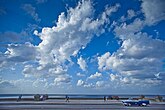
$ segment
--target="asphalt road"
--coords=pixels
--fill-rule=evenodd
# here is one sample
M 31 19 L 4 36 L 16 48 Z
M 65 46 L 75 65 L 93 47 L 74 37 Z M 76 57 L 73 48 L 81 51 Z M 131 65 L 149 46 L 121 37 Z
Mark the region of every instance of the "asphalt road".
M 56 101 L 38 102 L 0 102 L 0 110 L 165 110 L 165 104 L 163 103 L 151 103 L 149 106 L 145 107 L 133 106 L 129 107 L 123 106 L 121 102 L 120 101 L 116 101 L 110 102 L 112 101 L 107 102 L 99 101 L 81 101 L 77 100 L 79 101 L 70 101 L 69 103 L 64 101 Z

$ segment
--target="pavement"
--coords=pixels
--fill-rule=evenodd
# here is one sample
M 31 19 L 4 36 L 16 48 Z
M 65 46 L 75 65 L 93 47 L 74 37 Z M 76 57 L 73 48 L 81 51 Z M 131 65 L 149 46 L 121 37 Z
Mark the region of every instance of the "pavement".
M 113 100 L 109 101 L 109 100 L 104 102 L 103 100 L 70 100 L 69 102 L 65 102 L 65 100 L 48 100 L 44 101 L 18 101 L 20 102 L 12 101 L 1 101 L 0 104 L 0 110 L 165 110 L 165 105 L 164 101 L 163 103 L 152 102 L 149 106 L 144 107 L 134 106 L 129 107 L 123 106 L 122 102 L 121 101 Z

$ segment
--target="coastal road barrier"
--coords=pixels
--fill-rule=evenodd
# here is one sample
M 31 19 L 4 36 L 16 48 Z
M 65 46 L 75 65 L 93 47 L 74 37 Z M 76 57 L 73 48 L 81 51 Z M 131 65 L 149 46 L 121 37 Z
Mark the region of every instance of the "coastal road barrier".
M 69 100 L 104 100 L 104 98 L 69 98 Z M 4 101 L 2 102 L 7 101 L 17 101 L 18 98 L 0 98 L 0 102 L 1 102 Z M 45 100 L 51 100 L 49 99 L 54 100 L 64 100 L 67 98 L 60 98 L 54 97 L 50 97 L 47 99 Z M 20 101 L 34 101 L 34 98 L 21 98 Z M 119 98 L 119 100 L 126 100 L 130 98 L 128 98 Z M 112 100 L 116 100 L 114 99 L 107 99 L 106 101 Z M 40 101 L 42 101 L 41 99 Z
M 97 104 L 102 105 L 122 105 L 122 102 L 120 101 L 106 101 L 106 102 L 98 100 L 71 100 L 68 102 L 63 101 L 65 100 L 48 100 L 44 101 L 25 101 L 15 102 L 11 101 L 5 102 L 0 102 L 0 105 L 99 105 Z

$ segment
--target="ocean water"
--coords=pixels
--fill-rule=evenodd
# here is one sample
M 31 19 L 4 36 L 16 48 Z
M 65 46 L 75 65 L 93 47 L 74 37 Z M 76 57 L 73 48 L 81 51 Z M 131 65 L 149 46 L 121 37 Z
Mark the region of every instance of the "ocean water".
M 119 98 L 137 98 L 141 96 L 139 95 L 125 95 L 127 94 L 123 95 L 113 94 L 114 95 L 110 94 L 102 94 L 100 95 L 96 94 L 98 95 L 94 95 L 88 94 L 90 95 L 86 94 L 48 94 L 49 97 L 58 98 L 65 98 L 67 96 L 71 98 L 103 98 L 104 96 L 108 97 L 115 96 L 119 96 Z M 20 96 L 18 95 L 22 95 L 22 98 L 33 98 L 35 94 L 4 94 L 0 94 L 0 98 L 17 98 Z M 154 98 L 158 95 L 143 95 L 147 98 Z M 165 99 L 165 95 L 159 95 L 163 97 L 163 99 Z M 44 94 L 39 94 L 42 95 Z

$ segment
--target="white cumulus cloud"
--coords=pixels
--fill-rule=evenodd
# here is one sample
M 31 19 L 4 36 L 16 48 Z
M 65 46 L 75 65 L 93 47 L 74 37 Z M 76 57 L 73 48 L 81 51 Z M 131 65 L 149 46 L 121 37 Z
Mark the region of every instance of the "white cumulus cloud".
M 162 20 L 165 20 L 165 7 L 164 9 L 165 5 L 165 1 L 163 0 L 140 0 L 142 1 L 141 8 L 142 6 L 142 10 L 144 14 L 146 19 L 146 23 L 150 25 L 154 24 Z
M 79 73 L 75 74 L 79 77 L 84 77 L 85 75 L 86 74 Z
M 83 71 L 86 71 L 87 67 L 86 61 L 81 57 L 80 57 L 77 62 L 77 63 Z
M 123 41 L 121 48 L 119 48 L 119 50 L 111 55 L 110 56 L 109 52 L 106 53 L 100 57 L 98 57 L 98 65 L 99 65 L 98 69 L 103 70 L 108 70 L 112 69 L 114 72 L 118 72 L 119 76 L 121 75 L 122 78 L 127 77 L 132 78 L 136 80 L 137 79 L 142 80 L 146 79 L 155 80 L 156 78 L 154 74 L 157 73 L 162 72 L 162 65 L 164 64 L 163 61 L 165 53 L 164 46 L 165 48 L 165 42 L 161 40 L 155 39 L 153 39 L 146 34 L 144 33 L 139 33 L 135 35 L 133 35 L 128 39 Z M 118 76 L 111 74 L 110 76 L 112 81 L 114 81 Z M 126 80 L 121 79 L 125 82 Z
M 162 6 L 164 3 L 164 1 L 158 0 L 158 3 L 156 3 L 156 0 L 142 0 L 142 9 L 145 14 L 146 19 L 144 20 L 143 20 L 139 18 L 135 18 L 133 22 L 129 22 L 117 23 L 113 26 L 115 26 L 114 30 L 116 37 L 117 37 L 122 41 L 121 43 L 121 47 L 115 52 L 111 54 L 107 52 L 98 58 L 98 69 L 101 71 L 109 71 L 109 70 L 113 72 L 113 74 L 110 74 L 110 81 L 114 82 L 114 81 L 118 82 L 122 84 L 138 84 L 138 82 L 142 82 L 150 85 L 154 85 L 158 84 L 163 83 L 163 80 L 156 76 L 154 75 L 160 73 L 164 73 L 164 71 L 162 68 L 164 64 L 163 59 L 164 61 L 165 55 L 165 42 L 162 40 L 158 39 L 154 39 L 148 34 L 144 32 L 141 32 L 144 27 L 149 24 L 149 25 L 157 23 L 159 21 L 164 20 L 164 14 L 162 14 L 164 9 Z M 130 11 L 130 16 L 132 16 L 133 18 L 134 12 Z M 148 10 L 152 8 L 150 11 Z M 151 6 L 154 5 L 153 7 Z
M 88 79 L 94 79 L 102 77 L 102 74 L 97 72 L 96 73 L 89 76 Z
M 80 79 L 80 80 L 77 81 L 77 86 L 82 86 L 86 83 L 84 81 Z
M 114 6 L 110 7 L 106 7 L 105 12 L 99 14 L 101 15 L 100 17 L 98 14 L 98 18 L 94 18 L 94 14 L 95 10 L 94 11 L 93 5 L 91 1 L 87 1 L 83 0 L 74 8 L 69 8 L 66 13 L 62 12 L 58 17 L 57 21 L 56 26 L 50 27 L 44 27 L 41 32 L 36 31 L 35 29 L 34 34 L 40 37 L 42 41 L 38 46 L 36 46 L 38 54 L 37 61 L 38 65 L 36 65 L 25 67 L 23 73 L 26 74 L 34 74 L 34 76 L 38 76 L 53 77 L 55 78 L 55 83 L 62 82 L 69 82 L 70 80 L 69 76 L 70 76 L 67 71 L 68 69 L 68 64 L 67 66 L 65 62 L 70 63 L 72 62 L 70 57 L 75 57 L 79 51 L 80 49 L 85 48 L 87 44 L 91 41 L 92 38 L 99 35 L 104 32 L 105 29 L 104 26 L 109 18 L 112 12 L 116 12 L 119 6 L 118 4 Z M 85 61 L 82 57 L 80 57 L 77 62 L 82 70 L 84 71 L 87 69 L 87 65 Z M 65 78 L 60 77 L 62 74 Z M 104 18 L 101 16 L 106 16 Z
M 67 83 L 71 82 L 71 76 L 70 76 L 66 74 L 67 75 L 60 75 L 56 78 L 54 79 L 54 83 L 55 85 L 59 85 L 63 83 Z

